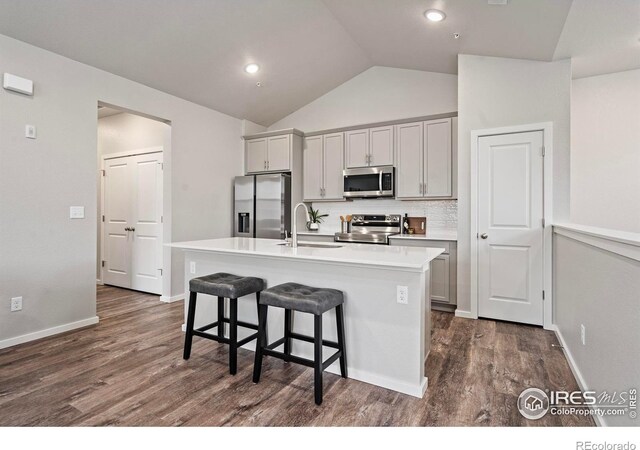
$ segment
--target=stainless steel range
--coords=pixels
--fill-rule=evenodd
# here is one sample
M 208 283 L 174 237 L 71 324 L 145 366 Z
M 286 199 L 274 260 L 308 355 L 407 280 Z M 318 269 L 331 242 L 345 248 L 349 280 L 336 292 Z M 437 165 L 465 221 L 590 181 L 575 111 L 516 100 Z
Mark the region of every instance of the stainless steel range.
M 351 233 L 335 233 L 335 241 L 340 242 L 365 243 L 388 245 L 390 236 L 397 234 L 401 232 L 401 215 L 353 215 L 351 225 Z

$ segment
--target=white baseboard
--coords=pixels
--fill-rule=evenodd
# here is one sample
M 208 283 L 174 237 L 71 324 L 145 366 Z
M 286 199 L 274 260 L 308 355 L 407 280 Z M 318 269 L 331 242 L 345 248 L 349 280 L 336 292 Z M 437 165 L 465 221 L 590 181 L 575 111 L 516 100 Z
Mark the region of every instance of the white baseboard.
M 186 324 L 182 324 L 181 327 L 182 332 L 186 332 Z
M 97 315 L 93 317 L 70 323 L 42 330 L 7 339 L 0 341 L 0 349 L 9 347 L 43 338 L 84 327 L 96 324 L 100 321 Z
M 179 294 L 171 297 L 162 295 L 160 298 L 160 301 L 163 302 L 167 303 L 171 303 L 184 300 L 185 296 L 184 292 L 183 294 Z
M 587 385 L 566 343 L 566 342 L 557 326 L 558 325 L 554 325 L 552 331 L 554 331 L 556 335 L 561 346 L 570 368 L 577 382 L 579 387 L 583 392 L 589 390 L 590 390 Z M 593 414 L 592 416 L 597 426 L 606 427 L 607 425 L 604 417 L 596 414 Z
M 476 319 L 476 317 L 474 317 L 470 311 L 466 311 L 458 309 L 456 309 L 455 312 L 455 316 L 458 317 L 470 319 Z

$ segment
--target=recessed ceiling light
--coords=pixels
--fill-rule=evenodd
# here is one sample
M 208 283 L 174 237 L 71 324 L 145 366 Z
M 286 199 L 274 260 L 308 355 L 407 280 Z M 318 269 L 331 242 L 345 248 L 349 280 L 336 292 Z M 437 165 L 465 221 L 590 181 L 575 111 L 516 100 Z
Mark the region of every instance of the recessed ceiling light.
M 255 64 L 256 63 L 252 63 L 245 66 L 245 71 L 250 74 L 253 74 L 259 71 L 260 68 L 259 65 Z
M 427 10 L 424 14 L 427 19 L 434 22 L 439 22 L 444 20 L 446 16 L 444 12 L 438 10 L 432 9 L 431 10 Z

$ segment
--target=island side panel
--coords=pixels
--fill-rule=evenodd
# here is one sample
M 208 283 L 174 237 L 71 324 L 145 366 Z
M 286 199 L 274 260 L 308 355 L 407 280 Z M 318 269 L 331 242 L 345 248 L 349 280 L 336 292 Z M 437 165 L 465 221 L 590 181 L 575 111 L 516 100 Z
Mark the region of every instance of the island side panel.
M 291 281 L 312 286 L 340 289 L 345 293 L 345 329 L 349 377 L 421 398 L 427 382 L 424 372 L 424 360 L 429 350 L 430 322 L 428 312 L 429 273 L 378 267 L 267 257 L 263 256 L 196 251 L 185 251 L 185 281 L 188 292 L 188 279 L 216 272 L 227 272 L 239 275 L 262 277 L 270 286 Z M 199 294 L 196 327 L 215 321 L 217 312 L 215 298 Z M 283 335 L 284 312 L 278 308 L 269 308 L 268 325 L 270 343 Z M 255 296 L 251 295 L 239 300 L 238 308 L 239 320 L 257 323 Z M 313 318 L 310 314 L 296 313 L 294 321 L 295 331 L 312 336 L 313 332 Z M 323 331 L 326 339 L 336 340 L 336 327 L 335 310 L 324 314 Z M 304 342 L 294 342 L 293 353 L 312 359 L 312 345 Z M 397 304 L 397 289 L 399 285 L 408 287 L 408 304 Z M 340 373 L 337 361 L 326 370 L 333 373 Z M 251 330 L 240 329 L 237 335 L 241 338 L 250 334 Z M 196 274 L 190 274 L 189 267 L 192 261 L 196 263 Z M 334 349 L 324 348 L 325 359 L 333 353 Z M 253 350 L 256 343 L 252 342 L 243 347 Z

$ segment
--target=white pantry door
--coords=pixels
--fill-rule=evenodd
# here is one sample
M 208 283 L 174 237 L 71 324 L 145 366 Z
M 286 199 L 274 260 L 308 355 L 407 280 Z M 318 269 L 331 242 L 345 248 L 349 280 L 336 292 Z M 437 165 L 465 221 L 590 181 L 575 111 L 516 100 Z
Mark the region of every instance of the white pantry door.
M 105 222 L 103 283 L 158 294 L 162 294 L 162 226 L 163 154 L 158 152 L 105 160 L 104 193 L 104 208 Z
M 543 325 L 543 135 L 541 131 L 479 137 L 478 152 L 478 315 L 483 317 L 537 325 Z

